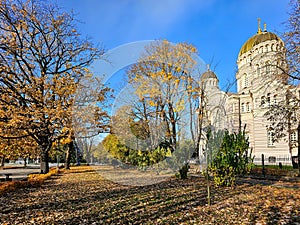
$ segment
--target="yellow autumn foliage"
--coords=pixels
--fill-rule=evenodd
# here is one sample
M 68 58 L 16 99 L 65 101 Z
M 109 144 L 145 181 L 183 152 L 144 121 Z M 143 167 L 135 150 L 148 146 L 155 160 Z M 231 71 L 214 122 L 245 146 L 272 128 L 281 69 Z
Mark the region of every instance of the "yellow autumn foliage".
M 180 119 L 184 117 L 180 115 L 186 108 L 185 104 L 189 104 L 184 99 L 190 98 L 190 105 L 193 100 L 190 95 L 196 90 L 194 86 L 198 85 L 191 77 L 192 72 L 196 63 L 194 55 L 197 51 L 195 47 L 186 43 L 173 44 L 166 40 L 162 40 L 155 43 L 151 44 L 145 48 L 145 54 L 140 58 L 138 63 L 132 66 L 127 73 L 130 81 L 136 88 L 135 92 L 140 100 L 147 99 L 147 105 L 143 110 L 137 109 L 133 107 L 132 111 L 137 113 L 136 115 L 138 118 L 151 116 L 156 119 L 164 121 L 169 131 L 165 134 L 167 139 L 175 139 L 169 141 L 175 143 L 178 135 L 180 127 L 179 129 Z M 156 105 L 155 109 L 152 108 Z

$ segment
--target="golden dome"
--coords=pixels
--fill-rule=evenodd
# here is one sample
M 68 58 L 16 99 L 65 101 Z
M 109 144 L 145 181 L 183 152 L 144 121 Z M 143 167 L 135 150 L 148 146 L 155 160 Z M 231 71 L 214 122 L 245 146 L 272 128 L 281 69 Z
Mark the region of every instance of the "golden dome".
M 256 34 L 247 40 L 241 48 L 238 56 L 240 56 L 245 53 L 252 49 L 255 46 L 263 42 L 268 41 L 274 40 L 278 41 L 283 42 L 277 35 L 271 32 L 267 32 L 266 29 L 266 24 L 264 24 L 264 29 L 263 33 L 260 27 L 260 19 L 258 19 L 258 29 L 257 34 Z
M 271 32 L 263 32 L 259 34 L 257 34 L 248 39 L 244 44 L 240 50 L 239 55 L 240 56 L 245 53 L 252 49 L 254 46 L 266 41 L 272 40 L 281 41 L 282 43 L 282 40 L 275 34 Z

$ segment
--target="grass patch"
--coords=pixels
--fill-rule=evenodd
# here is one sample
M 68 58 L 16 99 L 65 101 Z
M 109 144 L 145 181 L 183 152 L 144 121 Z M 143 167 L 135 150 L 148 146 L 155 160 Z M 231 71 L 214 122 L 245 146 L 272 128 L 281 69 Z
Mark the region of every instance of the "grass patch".
M 294 170 L 293 167 L 294 166 L 288 165 L 284 165 L 283 164 L 282 169 L 279 168 L 279 165 L 265 165 L 265 168 L 274 169 L 287 170 Z M 262 165 L 255 165 L 254 168 L 261 168 L 262 170 Z
M 284 166 L 281 168 L 278 167 L 280 166 L 272 165 L 266 165 L 265 168 L 265 175 L 278 176 L 284 176 L 293 177 L 298 175 L 298 169 L 293 169 L 293 167 L 291 166 Z M 255 175 L 262 175 L 263 173 L 262 167 L 261 165 L 257 165 L 251 170 L 250 174 Z

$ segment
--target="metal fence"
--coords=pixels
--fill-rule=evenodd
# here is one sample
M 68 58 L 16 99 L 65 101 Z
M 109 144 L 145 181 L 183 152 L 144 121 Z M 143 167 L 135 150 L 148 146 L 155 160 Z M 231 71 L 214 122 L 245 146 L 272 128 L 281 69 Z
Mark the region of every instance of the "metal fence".
M 264 154 L 264 164 L 267 165 L 279 165 L 280 162 L 283 166 L 287 165 L 291 166 L 292 164 L 292 160 L 290 155 L 281 155 L 277 156 Z M 254 157 L 254 164 L 258 165 L 262 165 L 262 155 L 258 155 Z

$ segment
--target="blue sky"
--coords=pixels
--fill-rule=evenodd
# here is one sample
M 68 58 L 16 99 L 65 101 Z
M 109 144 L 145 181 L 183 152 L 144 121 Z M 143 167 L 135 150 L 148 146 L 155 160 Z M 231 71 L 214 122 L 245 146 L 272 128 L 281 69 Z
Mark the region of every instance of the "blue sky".
M 76 18 L 80 20 L 79 29 L 83 35 L 90 36 L 94 42 L 102 44 L 107 51 L 124 44 L 136 41 L 166 39 L 173 43 L 186 42 L 194 45 L 198 49 L 200 57 L 207 63 L 212 63 L 211 69 L 215 71 L 220 81 L 220 87 L 224 90 L 229 81 L 233 81 L 235 77 L 237 56 L 241 47 L 246 40 L 256 33 L 257 29 L 257 17 L 261 18 L 262 24 L 266 22 L 268 31 L 279 33 L 285 30 L 283 22 L 288 19 L 288 8 L 289 0 L 83 0 L 57 0 L 60 6 L 67 10 L 73 9 L 77 14 Z

